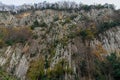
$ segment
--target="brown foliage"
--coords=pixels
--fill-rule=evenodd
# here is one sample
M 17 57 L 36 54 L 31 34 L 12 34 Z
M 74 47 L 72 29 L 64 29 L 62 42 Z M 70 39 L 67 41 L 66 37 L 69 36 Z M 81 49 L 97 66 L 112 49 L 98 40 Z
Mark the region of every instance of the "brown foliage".
M 92 52 L 92 53 L 96 55 L 96 57 L 100 58 L 98 59 L 104 59 L 102 57 L 103 53 L 105 55 L 107 52 L 102 46 L 101 44 L 97 44 L 96 47 Z
M 28 27 L 1 27 L 0 30 L 0 38 L 2 42 L 3 40 L 6 44 L 11 45 L 14 43 L 19 43 L 19 42 L 23 43 L 32 37 L 32 32 L 30 28 Z

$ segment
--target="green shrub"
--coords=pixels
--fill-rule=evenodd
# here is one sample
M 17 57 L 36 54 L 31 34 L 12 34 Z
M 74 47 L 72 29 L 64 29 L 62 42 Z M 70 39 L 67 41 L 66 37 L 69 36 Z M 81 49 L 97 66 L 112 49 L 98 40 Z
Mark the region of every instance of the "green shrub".
M 62 21 L 61 24 L 64 25 L 71 22 L 70 18 L 68 16 L 63 23 Z
M 54 21 L 58 21 L 59 19 L 58 15 L 57 17 L 56 15 L 53 20 Z
M 42 57 L 36 60 L 31 62 L 29 69 L 27 73 L 27 76 L 29 80 L 38 80 L 38 79 L 42 80 L 42 78 L 43 78 L 45 73 L 44 72 L 44 61 Z
M 119 26 L 120 24 L 120 22 L 117 22 L 114 21 L 110 22 L 104 22 L 98 27 L 100 27 L 99 32 L 100 33 L 101 33 L 113 27 Z
M 85 30 L 83 30 L 80 32 L 80 36 L 81 35 L 83 40 L 88 39 L 89 40 L 93 39 L 95 34 L 93 34 L 95 33 L 88 29 Z
M 74 14 L 70 16 L 71 21 L 72 20 L 78 16 L 77 14 Z
M 10 74 L 9 74 L 5 71 L 0 68 L 0 80 L 19 80 L 15 78 L 16 77 L 10 76 Z
M 10 44 L 10 46 L 14 44 L 16 42 L 13 40 L 6 40 L 5 44 L 6 43 L 9 47 Z
M 110 77 L 114 79 L 112 80 L 119 80 L 120 78 L 120 58 L 115 54 L 117 53 L 111 53 L 111 54 L 107 56 L 105 60 L 102 61 L 98 60 L 95 61 L 96 63 L 95 62 L 96 68 L 94 72 L 94 76 L 96 79 L 97 80 L 106 80 L 110 78 L 107 76 L 111 76 Z
M 68 23 L 70 23 L 71 19 L 70 21 L 70 18 L 66 18 L 65 20 L 65 24 Z
M 40 27 L 47 27 L 48 26 L 45 22 L 41 22 L 40 25 Z
M 38 39 L 38 35 L 33 35 L 33 39 Z
M 112 75 L 114 78 L 114 80 L 119 80 L 120 78 L 120 58 L 116 56 L 116 53 L 112 53 L 111 55 L 107 57 L 107 61 L 108 60 L 110 65 L 111 65 L 113 72 L 112 70 Z
M 36 19 L 33 23 L 33 25 L 31 27 L 32 31 L 35 27 L 39 27 L 39 23 Z
M 31 27 L 32 31 L 33 30 L 37 27 L 47 27 L 48 25 L 43 21 L 39 23 L 36 19 L 33 23 L 33 25 Z
M 5 44 L 3 40 L 1 38 L 0 40 L 0 48 L 2 48 Z
M 91 8 L 92 7 L 88 5 L 85 5 L 81 6 L 81 9 L 87 11 L 89 11 Z
M 47 75 L 48 79 L 53 80 L 60 80 L 58 79 L 62 77 L 66 74 L 65 73 L 69 74 L 73 74 L 71 73 L 73 72 L 71 68 L 70 69 L 66 61 L 66 60 L 63 59 L 61 60 L 55 65 L 53 69 L 48 69 L 47 71 Z M 67 65 L 67 69 L 66 67 Z

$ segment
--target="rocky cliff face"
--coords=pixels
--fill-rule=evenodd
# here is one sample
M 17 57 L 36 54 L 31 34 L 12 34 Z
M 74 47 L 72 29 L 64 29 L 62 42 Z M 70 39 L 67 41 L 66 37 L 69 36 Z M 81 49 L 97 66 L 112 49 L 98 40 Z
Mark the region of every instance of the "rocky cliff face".
M 72 12 L 70 13 L 66 11 L 45 10 L 41 11 L 38 10 L 34 12 L 30 11 L 19 14 L 13 15 L 9 13 L 0 13 L 0 26 L 10 27 L 15 26 L 13 27 L 29 26 L 33 25 L 36 20 L 39 24 L 34 28 L 33 32 L 34 36 L 38 36 L 27 41 L 23 44 L 21 43 L 17 43 L 13 45 L 0 48 L 0 65 L 5 71 L 9 73 L 13 76 L 17 77 L 17 79 L 24 80 L 42 80 L 38 74 L 39 79 L 32 77 L 29 75 L 34 75 L 38 73 L 34 73 L 37 68 L 39 71 L 39 68 L 35 67 L 35 69 L 31 66 L 38 65 L 39 67 L 39 61 L 37 64 L 31 63 L 36 61 L 36 59 L 43 57 L 44 63 L 46 67 L 45 66 L 43 72 L 47 75 L 54 77 L 50 74 L 54 73 L 51 71 L 55 71 L 54 69 L 60 69 L 60 71 L 65 70 L 64 72 L 58 72 L 56 71 L 56 75 L 62 75 L 62 78 L 59 78 L 59 80 L 77 80 L 74 78 L 85 80 L 96 80 L 90 75 L 85 76 L 79 75 L 83 73 L 79 70 L 79 64 L 84 58 L 90 64 L 92 64 L 93 59 L 89 59 L 93 57 L 91 54 L 95 54 L 95 56 L 100 57 L 106 56 L 111 53 L 116 52 L 119 56 L 120 50 L 120 26 L 118 25 L 108 29 L 98 34 L 98 33 L 97 32 L 99 28 L 98 27 L 99 24 L 102 24 L 102 22 L 110 21 L 114 21 L 113 20 L 112 16 L 116 14 L 113 10 L 109 9 L 105 9 L 95 10 L 93 9 L 88 12 L 84 11 Z M 87 29 L 92 30 L 94 31 L 88 33 L 90 33 L 90 35 L 84 37 L 79 33 Z M 95 32 L 97 33 L 95 36 L 92 32 Z M 61 63 L 63 68 L 59 67 L 55 67 L 57 66 L 61 66 Z M 31 69 L 32 70 L 35 71 L 32 73 Z
M 91 42 L 91 46 L 95 46 L 94 47 L 96 46 L 94 45 L 101 44 L 103 47 L 107 52 L 108 53 L 115 52 L 119 53 L 120 51 L 120 47 L 119 49 L 120 45 L 119 46 L 120 42 L 119 44 L 120 41 L 119 36 L 120 32 L 120 28 L 118 25 L 118 27 L 110 29 L 111 30 L 108 30 L 102 34 L 99 34 L 99 39 L 95 39 L 95 40 Z

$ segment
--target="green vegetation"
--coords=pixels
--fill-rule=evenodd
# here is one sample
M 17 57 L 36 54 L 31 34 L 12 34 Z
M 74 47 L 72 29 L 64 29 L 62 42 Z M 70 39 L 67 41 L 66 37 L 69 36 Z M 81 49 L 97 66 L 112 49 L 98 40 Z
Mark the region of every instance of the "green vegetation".
M 71 22 L 70 18 L 68 17 L 66 18 L 65 18 L 64 22 L 61 22 L 62 25 L 64 25 Z
M 110 22 L 103 22 L 100 26 L 99 33 L 101 33 L 113 27 L 119 26 L 120 24 L 120 22 L 112 21 Z
M 0 40 L 0 48 L 2 48 L 5 44 L 3 40 L 1 38 Z
M 31 27 L 32 31 L 35 27 L 39 27 L 39 23 L 36 19 L 33 23 L 33 25 Z
M 92 7 L 88 5 L 84 5 L 80 8 L 86 11 L 89 11 L 91 8 Z
M 86 59 L 82 59 L 78 65 L 79 65 L 79 72 L 81 72 L 80 75 L 82 77 L 86 77 L 91 76 L 96 80 L 111 80 L 109 79 L 115 80 L 119 80 L 120 78 L 120 57 L 118 57 L 117 58 L 116 53 L 111 53 L 111 54 L 105 57 L 104 60 L 103 60 L 96 58 L 90 60 L 93 60 L 93 62 L 89 61 L 89 63 Z M 79 76 L 76 78 L 79 80 Z
M 78 15 L 76 14 L 72 14 L 70 17 L 71 20 L 75 19 Z
M 70 74 L 72 74 L 72 69 L 68 67 L 68 65 L 67 61 L 63 59 L 57 63 L 54 67 L 55 68 L 51 68 L 50 70 L 48 63 L 49 64 L 47 59 L 43 60 L 43 58 L 41 58 L 37 59 L 37 60 L 32 62 L 28 71 L 27 76 L 29 80 L 39 80 L 37 79 L 42 80 L 56 80 L 63 79 L 63 77 L 65 73 Z M 45 70 L 46 68 L 46 72 Z
M 97 30 L 96 31 L 96 27 L 88 29 L 90 28 L 87 29 L 81 30 L 80 29 L 79 33 L 83 40 L 90 40 L 94 39 L 94 38 L 97 34 L 102 33 L 109 29 L 113 27 L 119 26 L 120 24 L 120 22 L 114 21 L 110 21 L 112 22 L 105 22 L 99 25 L 99 29 Z M 78 33 L 76 32 L 77 33 L 72 33 L 67 37 L 74 38 L 76 36 L 77 36 Z
M 53 47 L 51 47 L 50 52 L 50 54 L 52 57 L 55 56 L 55 48 Z
M 58 15 L 57 17 L 56 15 L 53 19 L 53 21 L 58 21 L 59 19 Z
M 116 53 L 112 53 L 108 56 L 107 56 L 105 61 L 97 61 L 96 59 L 95 63 L 96 61 L 96 70 L 94 75 L 96 79 L 97 80 L 107 80 L 109 77 L 109 79 L 112 78 L 114 79 L 112 80 L 119 80 L 120 78 L 120 58 L 116 56 Z M 110 77 L 109 76 L 110 74 Z
M 42 57 L 40 58 L 35 61 L 31 62 L 30 67 L 28 71 L 27 76 L 29 80 L 38 80 L 40 78 L 41 80 L 44 76 L 44 59 Z
M 48 78 L 48 80 L 56 80 L 63 79 L 63 75 L 64 77 L 65 73 L 70 74 L 72 74 L 72 69 L 68 67 L 68 62 L 67 64 L 66 60 L 62 59 L 64 60 L 59 61 L 55 66 L 53 69 L 49 69 L 47 70 L 47 74 L 46 74 Z
M 11 76 L 6 72 L 1 69 L 0 70 L 0 80 L 17 80 L 19 79 L 15 79 L 15 78 Z
M 66 17 L 64 24 L 69 23 L 71 22 L 69 21 L 71 21 L 69 17 L 67 19 Z
M 80 4 L 82 3 L 78 4 L 76 3 L 72 1 L 73 2 L 65 1 L 64 2 L 60 2 L 54 3 L 50 4 L 52 3 L 43 4 L 46 6 L 42 6 L 38 8 L 36 7 L 32 7 L 31 10 L 35 10 L 39 9 L 43 10 L 50 9 L 54 10 L 63 11 L 64 10 L 65 11 L 72 12 L 73 10 L 77 11 L 78 10 L 83 10 L 88 11 L 92 9 L 92 8 L 97 9 L 101 9 L 110 7 L 108 8 L 113 9 L 115 8 L 113 4 L 109 4 L 99 5 L 101 4 L 96 5 L 92 5 Z M 27 10 L 21 10 L 18 12 L 22 12 Z M 43 1 L 43 3 L 44 3 L 44 2 Z M 37 7 L 37 4 L 36 5 Z M 64 5 L 61 5 L 62 4 Z
M 115 80 L 119 80 L 120 78 L 120 58 L 116 56 L 116 53 L 112 53 L 111 55 L 107 57 L 108 62 L 111 68 L 112 68 L 112 72 L 111 72 L 113 77 L 114 77 Z
M 34 24 L 31 26 L 32 31 L 33 30 L 37 27 L 47 27 L 48 25 L 43 21 L 39 23 L 38 20 L 36 20 L 32 23 Z
M 95 33 L 91 31 L 93 30 L 87 29 L 83 30 L 80 32 L 80 36 L 81 35 L 83 40 L 87 40 L 85 39 L 89 40 L 93 39 L 95 34 L 93 34 Z
M 45 22 L 41 22 L 40 25 L 40 27 L 47 27 L 48 26 Z
M 38 35 L 33 35 L 33 39 L 38 39 Z

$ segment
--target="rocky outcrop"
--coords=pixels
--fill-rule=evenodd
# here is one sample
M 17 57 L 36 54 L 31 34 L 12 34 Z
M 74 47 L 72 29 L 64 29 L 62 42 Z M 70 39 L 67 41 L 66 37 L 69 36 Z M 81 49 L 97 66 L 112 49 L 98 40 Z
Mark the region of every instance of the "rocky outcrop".
M 118 26 L 114 28 L 112 28 L 109 30 L 108 30 L 101 34 L 98 35 L 100 36 L 91 42 L 91 46 L 96 47 L 96 45 L 102 45 L 102 47 L 106 50 L 108 54 L 111 53 L 117 52 L 119 55 L 120 51 L 120 27 Z
M 84 40 L 80 34 L 80 31 L 87 29 L 91 29 L 91 25 L 93 28 L 94 26 L 99 24 L 100 23 L 96 21 L 104 22 L 105 21 L 112 21 L 112 15 L 116 13 L 111 9 L 103 9 L 97 10 L 93 9 L 87 12 L 85 11 L 79 11 L 77 12 L 73 11 L 70 13 L 66 11 L 45 10 L 41 11 L 42 10 L 30 11 L 24 13 L 13 15 L 7 12 L 8 13 L 0 13 L 0 26 L 11 27 L 15 26 L 13 27 L 29 26 L 29 27 L 37 20 L 39 24 L 32 32 L 34 37 L 27 41 L 26 40 L 24 44 L 20 43 L 17 43 L 11 46 L 6 46 L 2 48 L 0 48 L 0 66 L 9 73 L 14 76 L 21 80 L 27 80 L 27 76 L 26 76 L 31 66 L 31 61 L 34 61 L 41 56 L 47 61 L 49 62 L 49 68 L 45 68 L 45 72 L 46 74 L 48 69 L 49 71 L 49 69 L 54 71 L 55 68 L 58 63 L 63 60 L 65 63 L 64 68 L 67 69 L 72 69 L 72 76 L 70 70 L 66 70 L 65 75 L 61 76 L 64 78 L 61 80 L 76 80 L 73 78 L 79 75 L 77 74 L 83 74 L 78 70 L 80 66 L 78 66 L 83 59 L 87 59 L 86 60 L 89 66 L 92 62 L 93 58 L 94 57 L 90 55 L 93 53 L 97 53 L 97 55 L 104 56 L 108 55 L 111 53 L 116 52 L 119 56 L 120 50 L 120 26 L 117 26 L 109 29 L 104 32 L 99 34 L 93 38 L 93 39 L 84 41 Z M 84 77 L 80 76 L 79 76 L 82 80 L 89 80 Z M 71 14 L 73 18 L 74 17 L 72 20 L 71 16 Z M 98 29 L 100 28 L 96 28 L 94 29 Z M 45 23 L 42 25 L 40 24 Z M 25 7 L 24 5 L 23 8 Z M 55 18 L 57 17 L 58 19 Z M 103 21 L 101 20 L 104 19 Z

